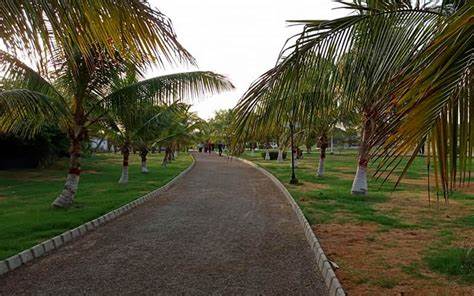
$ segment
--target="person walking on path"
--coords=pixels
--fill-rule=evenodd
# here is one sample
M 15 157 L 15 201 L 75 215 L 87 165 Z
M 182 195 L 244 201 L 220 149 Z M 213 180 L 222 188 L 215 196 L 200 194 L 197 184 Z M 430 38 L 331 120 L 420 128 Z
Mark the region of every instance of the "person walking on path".
M 212 143 L 209 141 L 207 145 L 208 147 L 208 153 L 211 154 L 212 150 Z
M 221 143 L 219 143 L 218 146 L 218 150 L 219 156 L 222 156 L 223 148 L 224 145 Z

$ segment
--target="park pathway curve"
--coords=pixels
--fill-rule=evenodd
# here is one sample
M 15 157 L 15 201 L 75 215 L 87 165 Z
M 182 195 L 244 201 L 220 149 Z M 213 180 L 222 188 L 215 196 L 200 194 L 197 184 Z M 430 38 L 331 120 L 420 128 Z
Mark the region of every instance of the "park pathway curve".
M 213 155 L 196 154 L 196 165 L 189 173 L 165 193 L 44 258 L 33 262 L 0 278 L 0 295 L 243 295 L 328 295 L 322 277 L 314 270 L 315 262 L 301 226 L 286 199 L 270 179 L 254 168 L 239 161 Z

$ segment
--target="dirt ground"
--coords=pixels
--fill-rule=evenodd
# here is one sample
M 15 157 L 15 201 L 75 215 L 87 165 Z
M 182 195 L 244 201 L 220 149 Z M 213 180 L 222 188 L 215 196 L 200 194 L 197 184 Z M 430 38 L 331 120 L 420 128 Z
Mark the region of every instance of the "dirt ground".
M 443 227 L 435 227 L 423 229 L 391 229 L 381 231 L 380 226 L 374 223 L 360 223 L 354 224 L 350 223 L 338 224 L 324 224 L 318 225 L 313 228 L 329 258 L 338 264 L 342 268 L 336 269 L 336 273 L 349 295 L 474 295 L 474 286 L 456 283 L 446 276 L 431 271 L 422 265 L 422 260 L 426 253 L 427 246 L 439 243 L 440 239 L 439 234 Z M 402 208 L 403 221 L 410 223 L 420 223 L 435 213 L 435 217 L 438 222 L 447 223 L 473 213 L 470 208 L 454 200 L 450 201 L 449 206 L 442 206 L 438 209 L 434 203 L 429 207 L 426 193 L 409 193 L 405 192 L 387 202 L 376 206 L 382 212 L 390 212 Z M 465 248 L 474 247 L 474 229 L 458 228 L 450 228 L 456 238 L 452 245 Z

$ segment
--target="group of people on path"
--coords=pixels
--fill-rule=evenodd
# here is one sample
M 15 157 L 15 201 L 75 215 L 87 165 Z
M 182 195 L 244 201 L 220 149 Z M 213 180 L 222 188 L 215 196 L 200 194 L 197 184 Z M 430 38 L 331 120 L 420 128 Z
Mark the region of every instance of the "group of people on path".
M 223 151 L 225 147 L 225 145 L 221 143 L 218 143 L 217 145 L 209 141 L 210 142 L 204 143 L 200 143 L 196 146 L 198 146 L 198 150 L 201 154 L 204 150 L 204 153 L 208 153 L 211 154 L 211 152 L 215 151 L 216 145 L 217 147 L 219 156 L 222 156 Z

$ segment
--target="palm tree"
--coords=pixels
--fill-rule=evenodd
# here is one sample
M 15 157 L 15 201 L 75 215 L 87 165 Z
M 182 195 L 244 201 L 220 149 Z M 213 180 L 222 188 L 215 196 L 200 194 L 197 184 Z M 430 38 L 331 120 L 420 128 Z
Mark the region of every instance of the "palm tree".
M 336 124 L 340 122 L 338 109 L 334 109 L 325 111 L 324 110 L 324 115 L 316 116 L 314 117 L 312 127 L 313 132 L 312 135 L 316 135 L 317 139 L 317 145 L 320 149 L 320 155 L 319 162 L 317 170 L 317 177 L 324 177 L 326 154 L 326 150 L 329 145 L 329 136 L 336 125 Z
M 444 197 L 457 186 L 471 179 L 472 160 L 474 148 L 474 103 L 472 93 L 474 54 L 473 48 L 474 34 L 474 6 L 468 1 L 443 1 L 443 15 L 440 19 L 440 30 L 424 49 L 418 52 L 411 62 L 402 69 L 401 78 L 394 81 L 396 85 L 389 94 L 392 99 L 379 107 L 387 110 L 388 120 L 374 141 L 380 147 L 374 152 L 381 155 L 379 171 L 388 171 L 387 177 L 401 162 L 405 155 L 411 155 L 399 178 L 399 182 L 415 158 L 421 147 L 427 145 L 428 168 L 434 168 L 436 190 L 444 192 Z
M 160 138 L 161 133 L 167 128 L 169 113 L 174 111 L 176 103 L 169 106 L 168 105 L 152 106 L 145 108 L 141 114 L 142 123 L 140 128 L 136 131 L 132 144 L 135 150 L 138 151 L 141 159 L 141 172 L 145 174 L 149 172 L 147 165 L 147 156 L 155 141 Z
M 138 81 L 137 72 L 133 69 L 128 71 L 124 77 L 114 77 L 111 89 L 111 93 L 104 98 L 103 102 L 109 112 L 113 125 L 120 146 L 123 157 L 122 176 L 118 183 L 128 183 L 128 165 L 129 157 L 133 142 L 140 132 L 161 118 L 157 114 L 150 120 L 144 122 L 145 116 L 150 115 L 145 109 L 152 108 L 152 104 L 159 102 L 171 102 L 185 100 L 190 100 L 200 95 L 213 94 L 233 88 L 233 86 L 224 76 L 210 72 L 199 71 L 171 74 Z
M 165 146 L 165 155 L 163 159 L 162 165 L 165 166 L 173 160 L 174 160 L 175 154 L 179 149 L 179 147 L 188 145 L 198 139 L 203 128 L 207 125 L 205 121 L 200 118 L 194 113 L 189 111 L 190 106 L 185 104 L 179 104 L 176 109 L 169 113 L 168 122 L 165 129 L 161 133 L 159 139 L 155 140 L 154 145 Z
M 154 105 L 146 102 L 143 104 L 134 104 L 109 113 L 104 121 L 103 127 L 107 132 L 108 136 L 120 149 L 123 157 L 122 164 L 122 173 L 118 182 L 122 184 L 128 183 L 129 175 L 129 157 L 132 149 L 139 152 L 141 160 L 141 173 L 148 173 L 147 160 L 148 153 L 154 142 L 159 138 L 161 134 L 169 125 L 168 117 L 170 112 L 176 112 L 173 111 L 175 104 L 170 106 L 164 105 Z
M 341 97 L 338 92 L 333 93 L 327 90 L 327 86 L 335 82 L 332 73 L 337 67 L 330 61 L 321 61 L 318 68 L 301 75 L 295 69 L 314 66 L 302 59 L 288 64 L 278 75 L 267 80 L 266 74 L 272 75 L 278 66 L 262 76 L 261 80 L 252 86 L 239 102 L 235 110 L 236 114 L 236 129 L 239 134 L 248 134 L 250 130 L 255 134 L 266 134 L 273 133 L 279 137 L 279 153 L 278 160 L 282 162 L 283 150 L 290 138 L 288 126 L 297 122 L 300 128 L 297 138 L 303 137 L 307 140 L 308 135 L 318 137 L 321 150 L 318 173 L 322 177 L 324 169 L 325 151 L 328 142 L 327 137 L 332 128 L 340 121 L 340 117 L 344 114 L 339 106 L 340 100 L 337 96 Z M 323 82 L 315 80 L 316 72 L 324 71 L 328 73 Z M 310 54 L 309 62 L 316 58 Z

